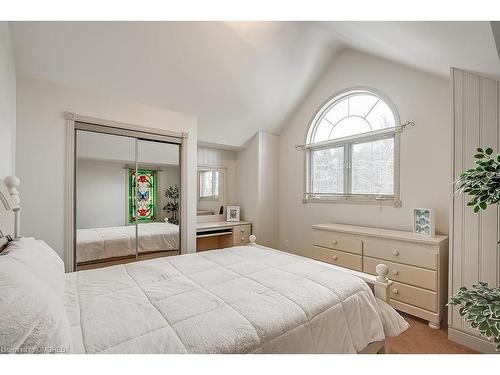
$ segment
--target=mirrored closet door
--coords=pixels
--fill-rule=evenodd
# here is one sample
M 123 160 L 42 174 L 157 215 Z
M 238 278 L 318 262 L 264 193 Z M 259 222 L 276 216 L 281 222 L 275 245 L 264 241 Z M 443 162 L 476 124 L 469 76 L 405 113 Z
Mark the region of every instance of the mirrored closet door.
M 179 254 L 180 244 L 180 144 L 162 141 L 160 137 L 155 137 L 151 140 L 134 137 L 132 132 L 122 132 L 126 135 L 104 133 L 105 128 L 88 124 L 81 124 L 75 131 L 75 254 L 75 268 L 79 270 L 96 268 L 139 260 Z
M 129 185 L 132 189 L 130 196 L 136 198 L 136 207 L 131 208 L 131 215 L 137 215 L 133 219 L 137 220 L 138 236 L 138 253 L 144 258 L 156 257 L 163 255 L 178 255 L 180 233 L 179 229 L 180 217 L 180 149 L 179 145 L 139 139 L 137 145 L 137 170 L 129 170 Z

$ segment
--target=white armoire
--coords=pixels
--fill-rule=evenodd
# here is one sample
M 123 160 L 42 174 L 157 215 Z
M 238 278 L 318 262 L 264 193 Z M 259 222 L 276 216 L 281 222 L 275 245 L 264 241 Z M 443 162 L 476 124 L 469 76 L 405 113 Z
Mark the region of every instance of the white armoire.
M 500 121 L 499 117 L 500 103 L 500 82 L 454 68 L 451 71 L 452 129 L 452 175 L 455 180 L 460 173 L 474 166 L 474 155 L 478 147 L 490 147 L 500 153 Z M 457 292 L 460 286 L 470 286 L 481 280 L 495 286 L 500 285 L 500 250 L 497 243 L 500 237 L 500 217 L 498 207 L 490 207 L 482 213 L 474 214 L 472 208 L 466 207 L 467 197 L 460 195 L 453 195 L 450 209 L 449 296 Z M 468 323 L 463 321 L 458 313 L 458 307 L 449 308 L 448 338 L 482 352 L 494 352 L 493 344 L 478 336 L 476 330 L 471 328 Z

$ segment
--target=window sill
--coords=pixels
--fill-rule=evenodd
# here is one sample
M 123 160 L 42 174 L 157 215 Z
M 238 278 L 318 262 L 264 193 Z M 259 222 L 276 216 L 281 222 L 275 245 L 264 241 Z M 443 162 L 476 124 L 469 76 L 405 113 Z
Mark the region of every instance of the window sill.
M 325 203 L 348 204 L 377 205 L 380 206 L 392 206 L 398 208 L 402 207 L 402 201 L 397 197 L 384 197 L 358 196 L 324 196 L 322 197 L 305 197 L 303 200 L 303 204 L 316 203 Z

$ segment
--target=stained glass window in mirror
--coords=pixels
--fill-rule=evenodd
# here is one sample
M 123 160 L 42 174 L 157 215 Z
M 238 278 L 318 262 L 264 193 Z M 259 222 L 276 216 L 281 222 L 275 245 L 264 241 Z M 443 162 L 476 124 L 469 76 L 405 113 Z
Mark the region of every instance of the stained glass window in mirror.
M 154 222 L 156 218 L 157 186 L 156 175 L 156 171 L 152 170 L 142 169 L 137 170 L 137 175 L 135 169 L 129 169 L 129 204 L 129 222 L 132 223 L 136 221 L 136 216 L 138 222 Z

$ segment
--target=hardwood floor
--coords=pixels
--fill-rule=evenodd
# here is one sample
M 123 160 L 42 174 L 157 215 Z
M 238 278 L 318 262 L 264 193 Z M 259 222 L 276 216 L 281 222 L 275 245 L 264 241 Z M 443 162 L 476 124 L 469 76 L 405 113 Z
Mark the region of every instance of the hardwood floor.
M 448 340 L 447 335 L 447 330 L 443 328 L 436 330 L 429 328 L 426 322 L 417 318 L 404 314 L 402 314 L 406 321 L 410 324 L 410 328 L 400 336 L 390 339 L 390 353 L 393 354 L 476 354 L 478 352 Z

